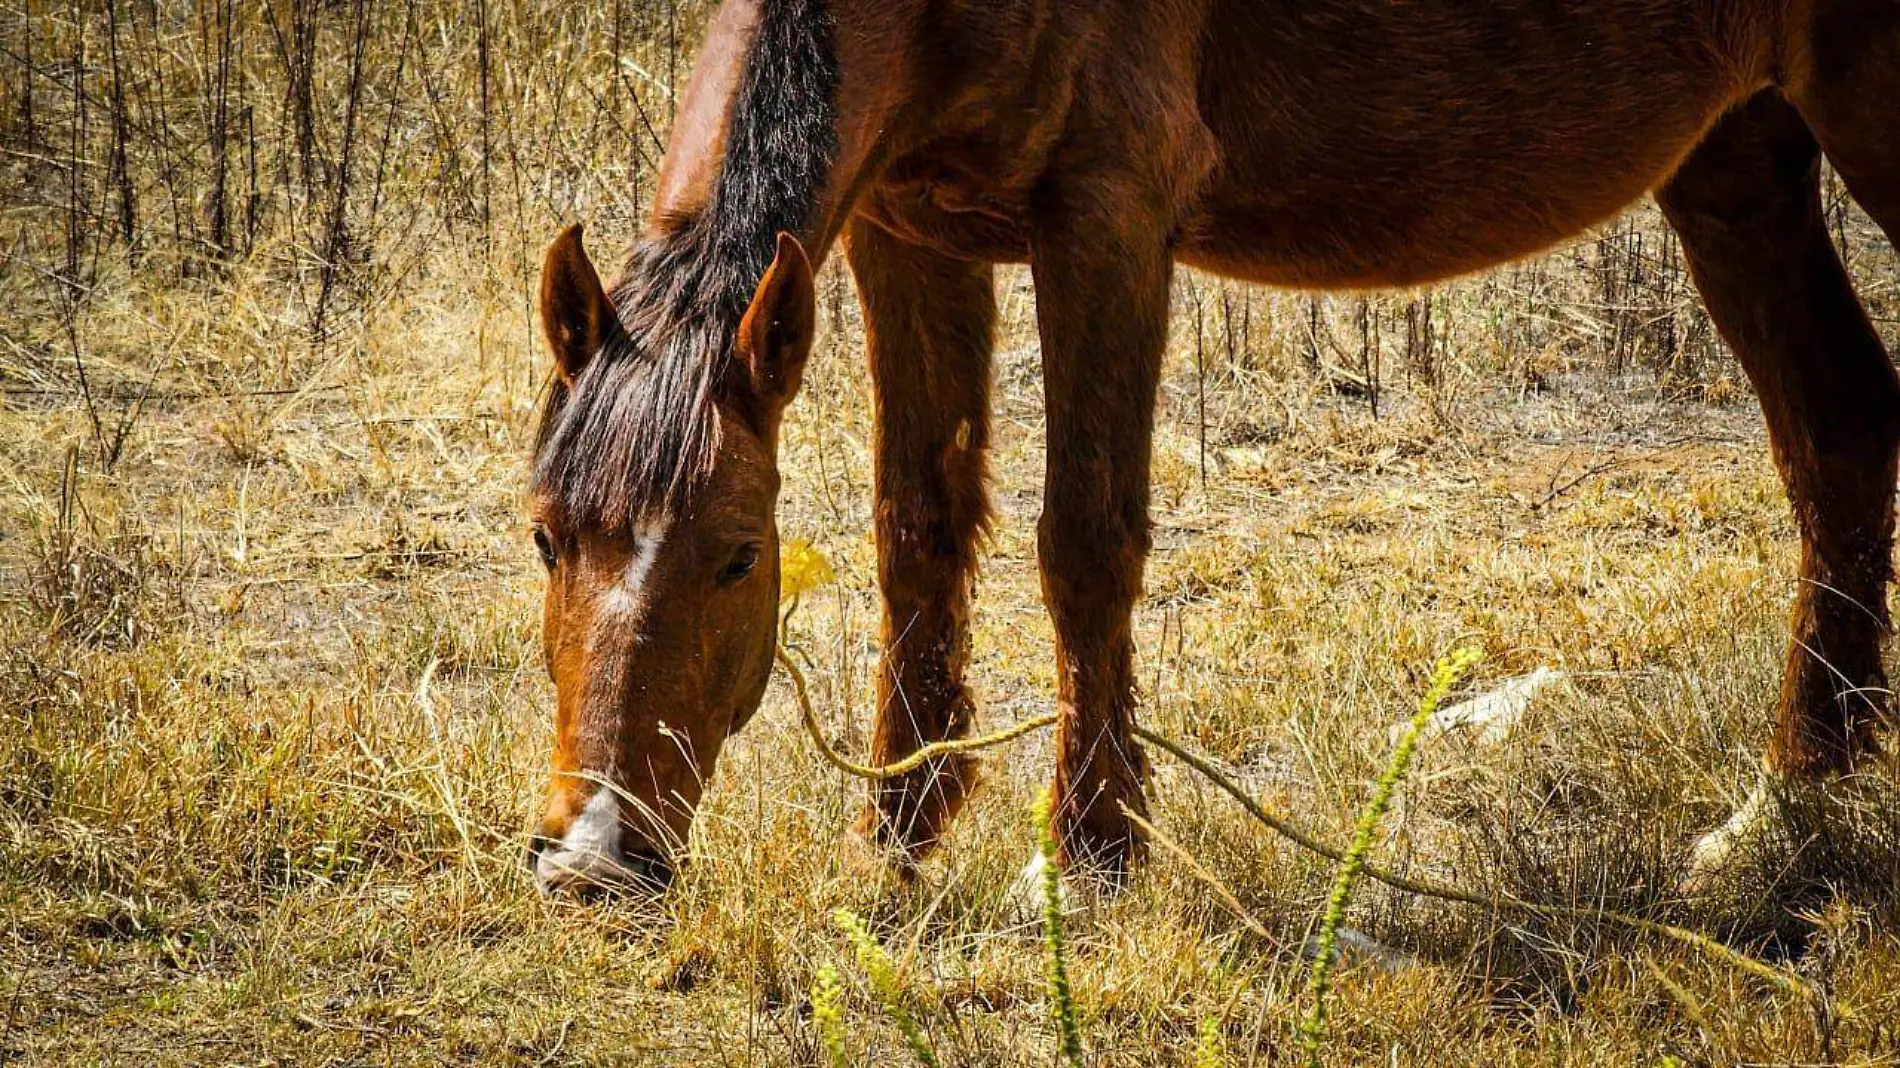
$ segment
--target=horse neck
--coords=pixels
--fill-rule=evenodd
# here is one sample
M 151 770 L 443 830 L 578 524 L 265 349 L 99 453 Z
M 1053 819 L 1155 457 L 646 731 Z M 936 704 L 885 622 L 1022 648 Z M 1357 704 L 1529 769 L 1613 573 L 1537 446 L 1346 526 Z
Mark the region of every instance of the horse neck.
M 824 106 L 823 122 L 834 146 L 818 180 L 797 191 L 799 224 L 790 228 L 817 264 L 823 260 L 896 137 L 894 120 L 904 75 L 905 42 L 921 25 L 921 4 L 886 0 L 727 0 L 716 14 L 680 102 L 661 172 L 648 229 L 648 238 L 661 239 L 687 230 L 715 205 L 725 166 L 772 167 L 775 161 L 752 158 L 727 159 L 728 135 L 734 128 L 738 109 L 772 102 L 746 99 L 747 69 L 761 32 L 782 35 L 785 27 L 762 25 L 767 20 L 827 19 L 832 27 L 851 26 L 851 33 L 826 32 L 827 55 L 778 56 L 772 72 L 804 86 L 816 85 L 829 99 L 818 99 L 808 92 L 792 94 L 798 107 Z M 811 115 L 753 116 L 760 121 L 798 121 Z M 750 234 L 754 242 L 769 243 L 777 233 Z

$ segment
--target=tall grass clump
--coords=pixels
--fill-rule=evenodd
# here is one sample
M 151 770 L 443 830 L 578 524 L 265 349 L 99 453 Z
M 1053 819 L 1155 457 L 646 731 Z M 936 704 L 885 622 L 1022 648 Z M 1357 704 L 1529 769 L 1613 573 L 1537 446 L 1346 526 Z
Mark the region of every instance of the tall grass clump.
M 1408 770 L 1422 732 L 1452 687 L 1482 656 L 1477 648 L 1465 647 L 1439 661 L 1413 715 L 1383 772 L 1375 782 L 1373 794 L 1356 821 L 1354 836 L 1339 868 L 1322 919 L 1308 985 L 1313 1004 L 1301 1032 L 1309 1068 L 1317 1068 L 1326 1028 L 1331 977 L 1338 950 L 1338 933 L 1372 847 L 1374 835 L 1393 795 Z

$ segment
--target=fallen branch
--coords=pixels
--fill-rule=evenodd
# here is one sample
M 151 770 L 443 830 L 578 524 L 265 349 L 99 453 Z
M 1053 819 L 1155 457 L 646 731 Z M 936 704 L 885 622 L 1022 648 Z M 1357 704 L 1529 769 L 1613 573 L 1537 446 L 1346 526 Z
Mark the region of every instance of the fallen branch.
M 826 761 L 845 773 L 868 780 L 882 780 L 898 777 L 934 759 L 974 752 L 1004 744 L 1055 723 L 1057 716 L 1052 713 L 1034 717 L 988 735 L 930 743 L 891 764 L 875 765 L 856 763 L 835 750 L 825 738 L 809 697 L 807 684 L 803 674 L 781 645 L 777 650 L 777 660 L 792 679 L 805 727 Z
M 1605 922 L 1674 941 L 1816 1004 L 1825 1004 L 1825 997 L 1803 978 L 1737 951 L 1709 937 L 1687 929 L 1605 909 L 1543 904 L 1526 900 L 1506 892 L 1486 894 L 1452 885 L 1407 876 L 1367 863 L 1361 870 L 1362 874 L 1395 889 L 1420 896 L 1492 910 L 1505 909 L 1544 917 Z M 872 781 L 898 777 L 936 758 L 970 753 L 1002 745 L 1055 723 L 1055 713 L 1034 717 L 988 735 L 929 744 L 893 763 L 880 765 L 858 763 L 838 752 L 825 738 L 809 696 L 808 683 L 782 644 L 776 651 L 777 660 L 791 678 L 805 728 L 826 761 L 847 774 Z M 1132 732 L 1140 739 L 1161 748 L 1235 799 L 1253 818 L 1305 850 L 1340 863 L 1348 855 L 1263 806 L 1209 761 L 1153 730 L 1137 725 Z

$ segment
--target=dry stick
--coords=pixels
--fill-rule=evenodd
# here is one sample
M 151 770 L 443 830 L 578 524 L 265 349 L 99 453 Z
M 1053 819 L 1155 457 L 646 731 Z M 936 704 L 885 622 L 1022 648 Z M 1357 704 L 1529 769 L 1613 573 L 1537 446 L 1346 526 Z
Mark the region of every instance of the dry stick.
M 407 0 L 404 8 L 403 29 L 393 73 L 388 90 L 390 99 L 382 139 L 378 149 L 376 167 L 372 182 L 369 208 L 366 217 L 370 226 L 375 227 L 381 209 L 385 175 L 390 149 L 402 99 L 401 92 L 402 81 L 416 28 L 415 0 Z
M 72 354 L 79 391 L 95 442 L 99 450 L 102 466 L 110 470 L 115 458 L 108 455 L 109 447 L 86 370 L 78 323 L 79 316 L 78 295 L 69 293 L 62 306 L 65 330 Z
M 1202 290 L 1190 280 L 1189 284 L 1195 307 L 1195 354 L 1197 397 L 1198 463 L 1201 494 L 1206 498 L 1208 478 L 1207 447 L 1205 339 Z
M 1357 302 L 1357 324 L 1360 334 L 1360 361 L 1363 378 L 1366 384 L 1369 413 L 1374 420 L 1379 419 L 1379 371 L 1378 356 L 1379 348 L 1369 298 L 1361 297 Z
M 476 8 L 477 28 L 477 53 L 480 118 L 479 128 L 481 156 L 481 198 L 482 242 L 485 272 L 491 268 L 490 257 L 492 240 L 490 175 L 491 163 L 490 39 L 487 0 L 477 0 Z
M 118 219 L 123 243 L 129 248 L 134 244 L 136 229 L 135 193 L 129 172 L 128 153 L 128 116 L 120 51 L 120 34 L 118 18 L 118 0 L 107 0 L 108 47 L 112 78 L 110 97 L 112 120 L 112 142 L 107 184 L 116 186 L 118 201 Z
M 884 765 L 859 764 L 840 754 L 824 737 L 809 696 L 805 676 L 781 645 L 777 650 L 777 660 L 792 679 L 805 727 L 828 763 L 852 776 L 872 780 L 882 780 L 898 777 L 936 758 L 971 752 L 1004 744 L 1055 723 L 1057 718 L 1054 713 L 1037 716 L 991 734 L 978 737 L 937 742 L 926 745 L 896 762 Z
M 1676 436 L 1663 442 L 1658 446 L 1640 455 L 1614 457 L 1589 467 L 1580 474 L 1560 485 L 1556 485 L 1554 474 L 1547 493 L 1530 506 L 1534 510 L 1547 506 L 1561 496 L 1597 475 L 1631 463 L 1655 459 L 1687 444 L 1735 444 L 1731 440 L 1715 436 L 1690 434 Z
M 1504 907 L 1548 917 L 1605 921 L 1671 939 L 1784 989 L 1818 1001 L 1821 996 L 1805 980 L 1734 950 L 1710 938 L 1686 929 L 1609 910 L 1535 903 L 1502 891 L 1496 896 L 1488 896 L 1446 884 L 1408 877 L 1367 863 L 1361 873 L 1396 889 L 1422 896 L 1484 908 Z M 1344 860 L 1345 852 L 1320 841 L 1266 809 L 1208 761 L 1147 728 L 1136 726 L 1133 732 L 1143 740 L 1162 748 L 1236 799 L 1250 815 L 1303 848 L 1337 862 Z
M 255 248 L 261 208 L 263 202 L 259 181 L 255 109 L 249 89 L 250 83 L 247 75 L 242 82 L 242 94 L 244 102 L 243 115 L 246 143 L 247 185 L 244 220 L 245 232 L 245 251 L 248 256 Z
M 1534 903 L 1502 891 L 1493 897 L 1451 885 L 1405 876 L 1367 863 L 1361 874 L 1406 893 L 1488 909 L 1503 907 L 1540 916 L 1608 922 L 1673 940 L 1773 985 L 1819 1003 L 1822 995 L 1803 979 L 1734 950 L 1710 938 L 1687 929 L 1608 910 Z M 963 754 L 1004 744 L 1056 722 L 1055 713 L 1042 715 L 982 737 L 932 743 L 889 765 L 858 764 L 836 751 L 823 736 L 802 672 L 781 645 L 775 655 L 792 679 L 804 726 L 828 763 L 854 777 L 875 780 L 895 778 L 935 758 Z M 1151 729 L 1136 725 L 1134 735 L 1166 751 L 1237 800 L 1250 815 L 1305 850 L 1341 863 L 1347 853 L 1318 839 L 1265 808 L 1208 761 Z
M 291 39 L 286 61 L 289 77 L 287 90 L 304 194 L 308 200 L 315 193 L 315 114 L 313 89 L 318 29 L 317 3 L 313 0 L 291 0 Z
M 30 29 L 22 34 L 21 70 L 22 78 L 19 91 L 21 102 L 20 112 L 25 144 L 29 149 L 36 147 L 38 140 L 37 126 L 34 112 L 33 59 L 33 43 L 35 35 Z M 32 0 L 24 0 L 20 21 L 30 28 L 34 25 Z
M 29 970 L 23 968 L 16 980 L 12 994 L 9 1000 L 4 1022 L 4 1027 L 0 1027 L 0 1066 L 11 1060 L 11 1039 L 15 1026 L 17 1011 Z
M 117 461 L 116 451 L 109 445 L 87 375 L 80 333 L 82 306 L 90 303 L 92 287 L 82 280 L 80 263 L 89 227 L 81 224 L 82 214 L 90 214 L 89 195 L 82 191 L 82 174 L 87 160 L 87 98 L 84 92 L 84 73 L 86 69 L 85 22 L 75 2 L 71 16 L 76 29 L 72 55 L 73 107 L 68 175 L 64 280 L 69 284 L 59 291 L 61 312 L 88 421 L 100 455 L 100 465 L 109 471 Z
M 143 125 L 145 134 L 144 147 L 158 166 L 158 184 L 163 188 L 165 204 L 169 209 L 173 250 L 184 247 L 184 223 L 178 188 L 178 159 L 174 149 L 167 103 L 169 95 L 165 78 L 164 38 L 157 4 L 150 4 L 149 37 L 142 40 L 137 5 L 127 5 L 128 44 L 132 55 L 146 55 L 153 58 L 142 64 L 133 64 L 133 68 L 144 75 L 131 86 L 142 102 Z
M 87 68 L 86 23 L 79 4 L 74 2 L 70 14 L 75 30 L 72 57 L 73 118 L 71 125 L 71 165 L 69 169 L 66 245 L 66 275 L 75 280 L 80 279 L 80 262 L 84 247 L 86 228 L 80 224 L 82 213 L 89 214 L 89 196 L 82 189 L 82 174 L 89 161 L 87 96 L 84 91 L 84 75 Z
M 228 110 L 233 107 L 227 138 L 239 137 L 238 126 L 242 126 L 242 145 L 232 149 L 234 156 L 241 151 L 245 182 L 241 219 L 232 223 L 234 230 L 241 225 L 244 255 L 249 256 L 255 249 L 259 204 L 255 125 L 251 66 L 247 61 L 252 55 L 252 44 L 248 37 L 250 22 L 238 9 L 245 0 L 232 0 L 232 38 L 229 44 L 235 87 L 232 91 L 235 103 L 226 105 Z M 234 233 L 231 239 L 234 247 L 238 236 Z M 234 166 L 240 165 L 234 158 Z
M 205 33 L 202 12 L 200 18 L 201 46 L 209 53 L 215 36 L 215 54 L 210 57 L 209 84 L 204 88 L 207 95 L 207 141 L 212 171 L 206 222 L 214 255 L 221 259 L 228 259 L 232 251 L 230 236 L 228 201 L 229 157 L 229 80 L 233 22 L 232 0 L 217 0 L 211 6 L 215 25 L 211 33 Z
M 366 47 L 368 35 L 366 0 L 357 0 L 353 5 L 351 55 L 340 147 L 335 174 L 335 194 L 320 271 L 319 291 L 312 324 L 312 341 L 319 343 L 325 341 L 325 319 L 342 261 L 346 255 L 353 256 L 347 216 L 357 113 L 362 95 Z

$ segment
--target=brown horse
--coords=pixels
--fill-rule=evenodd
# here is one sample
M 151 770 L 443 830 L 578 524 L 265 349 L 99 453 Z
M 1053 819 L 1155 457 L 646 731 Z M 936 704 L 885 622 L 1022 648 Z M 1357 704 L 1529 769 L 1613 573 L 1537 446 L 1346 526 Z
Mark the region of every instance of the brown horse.
M 557 366 L 532 469 L 536 541 L 549 572 L 544 641 L 558 696 L 554 778 L 533 854 L 547 886 L 664 880 L 722 745 L 761 702 L 775 642 L 777 433 L 812 342 L 814 264 L 841 238 L 862 300 L 876 404 L 875 522 L 884 613 L 873 757 L 882 762 L 969 730 L 976 712 L 965 684 L 973 571 L 985 526 L 995 262 L 1028 261 L 1036 287 L 1049 439 L 1038 558 L 1059 661 L 1057 819 L 1065 860 L 1120 874 L 1142 845 L 1122 806 L 1142 812 L 1145 763 L 1130 735 L 1136 709 L 1130 619 L 1149 546 L 1149 449 L 1176 262 L 1263 283 L 1322 288 L 1417 285 L 1528 255 L 1598 223 L 1653 189 L 1676 230 L 1712 317 L 1753 381 L 1802 536 L 1801 576 L 1768 768 L 1794 781 L 1848 769 L 1892 705 L 1881 668 L 1900 414 L 1900 385 L 1828 239 L 1817 186 L 1823 151 L 1890 239 L 1900 235 L 1900 3 L 1871 0 L 729 0 L 717 16 L 681 105 L 652 217 L 621 281 L 605 289 L 571 229 L 548 250 L 541 309 Z M 900 860 L 935 844 L 972 786 L 972 766 L 942 761 L 873 789 L 862 829 Z

